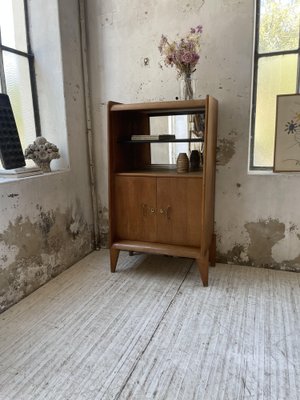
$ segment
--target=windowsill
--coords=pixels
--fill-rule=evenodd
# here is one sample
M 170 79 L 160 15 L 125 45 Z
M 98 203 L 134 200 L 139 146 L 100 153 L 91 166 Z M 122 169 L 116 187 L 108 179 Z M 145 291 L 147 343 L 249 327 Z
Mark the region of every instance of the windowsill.
M 296 176 L 298 175 L 299 177 L 299 172 L 295 171 L 296 172 L 275 172 L 272 170 L 248 170 L 248 175 L 259 176 Z
M 27 175 L 26 172 L 22 173 L 6 173 L 7 170 L 0 169 L 0 185 L 7 183 L 14 183 L 30 179 L 34 179 L 44 177 L 62 174 L 63 173 L 70 172 L 69 168 L 61 170 L 56 170 L 46 173 L 42 172 L 39 168 L 23 168 L 28 170 L 28 171 Z M 2 175 L 3 170 L 4 172 L 5 175 Z
M 274 174 L 273 170 L 262 170 L 254 169 L 252 170 L 248 170 L 248 175 L 274 175 Z

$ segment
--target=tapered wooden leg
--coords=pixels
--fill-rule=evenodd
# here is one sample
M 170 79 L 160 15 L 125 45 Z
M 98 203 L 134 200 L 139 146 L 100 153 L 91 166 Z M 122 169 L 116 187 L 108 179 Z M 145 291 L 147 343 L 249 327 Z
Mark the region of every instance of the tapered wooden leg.
M 209 263 L 208 256 L 204 258 L 200 258 L 196 259 L 196 260 L 200 274 L 201 279 L 204 287 L 207 287 L 208 285 L 208 277 Z
M 211 266 L 215 266 L 216 260 L 216 236 L 217 235 L 213 234 L 209 250 L 209 261 Z
M 111 272 L 113 273 L 115 272 L 118 259 L 120 250 L 113 248 L 111 248 L 110 251 L 110 258 Z

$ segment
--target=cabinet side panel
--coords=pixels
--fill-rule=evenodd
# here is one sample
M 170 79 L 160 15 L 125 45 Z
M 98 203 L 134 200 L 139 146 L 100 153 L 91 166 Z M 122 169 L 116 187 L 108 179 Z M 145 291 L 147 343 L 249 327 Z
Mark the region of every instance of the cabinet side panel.
M 186 200 L 187 208 L 187 234 L 186 241 L 187 245 L 201 247 L 201 229 L 203 224 L 202 217 L 202 191 L 203 181 L 202 177 L 200 178 L 190 178 L 186 180 L 187 184 L 187 196 Z
M 214 231 L 214 217 L 215 195 L 215 175 L 216 153 L 217 129 L 218 107 L 217 101 L 208 95 L 207 99 L 205 129 L 204 165 L 203 170 L 203 203 L 202 212 L 203 216 L 202 235 L 201 251 L 203 255 L 208 251 Z
M 156 233 L 156 178 L 149 177 L 145 178 L 141 177 L 116 176 L 114 188 L 114 206 L 112 218 L 115 226 L 115 235 L 112 241 L 121 240 L 155 241 Z
M 202 178 L 157 178 L 157 213 L 158 217 L 157 228 L 157 242 L 164 243 L 200 247 L 201 241 L 201 227 L 202 223 L 201 216 Z
M 151 153 L 150 144 L 133 144 L 134 150 L 135 169 L 143 168 L 151 164 Z M 144 113 L 136 113 L 134 118 L 135 122 L 134 130 L 132 130 L 132 134 L 139 135 L 139 134 L 146 135 L 150 135 L 150 125 L 149 116 Z
M 108 138 L 107 143 L 108 149 L 107 147 L 108 155 L 108 183 L 109 205 L 109 247 L 111 247 L 113 238 L 115 234 L 114 220 L 112 217 L 112 211 L 114 208 L 114 149 L 114 131 L 115 129 L 113 121 L 114 120 L 112 111 L 111 110 L 114 105 L 119 103 L 109 101 L 107 108 L 107 132 Z

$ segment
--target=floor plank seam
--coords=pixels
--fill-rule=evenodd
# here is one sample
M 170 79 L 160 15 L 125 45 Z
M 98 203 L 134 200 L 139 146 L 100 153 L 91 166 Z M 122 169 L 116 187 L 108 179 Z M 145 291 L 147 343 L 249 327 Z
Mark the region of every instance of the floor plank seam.
M 191 260 L 191 263 L 178 288 L 175 293 L 166 309 L 163 313 L 154 330 L 153 333 L 146 344 L 144 348 L 141 352 L 139 356 L 134 364 L 131 369 L 130 372 L 127 377 L 120 390 L 117 394 L 114 400 L 118 400 L 122 394 L 135 370 L 136 370 L 137 366 L 144 354 L 147 350 L 153 339 L 161 324 L 174 302 L 180 291 L 182 286 L 191 270 L 192 267 L 194 263 L 194 260 Z

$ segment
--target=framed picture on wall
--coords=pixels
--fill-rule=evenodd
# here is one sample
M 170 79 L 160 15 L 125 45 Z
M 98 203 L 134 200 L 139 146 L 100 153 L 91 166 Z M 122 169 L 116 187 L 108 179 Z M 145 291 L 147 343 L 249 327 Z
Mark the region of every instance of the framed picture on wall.
M 275 141 L 274 158 L 274 172 L 300 172 L 300 94 L 290 94 L 286 95 L 277 95 L 276 118 Z

